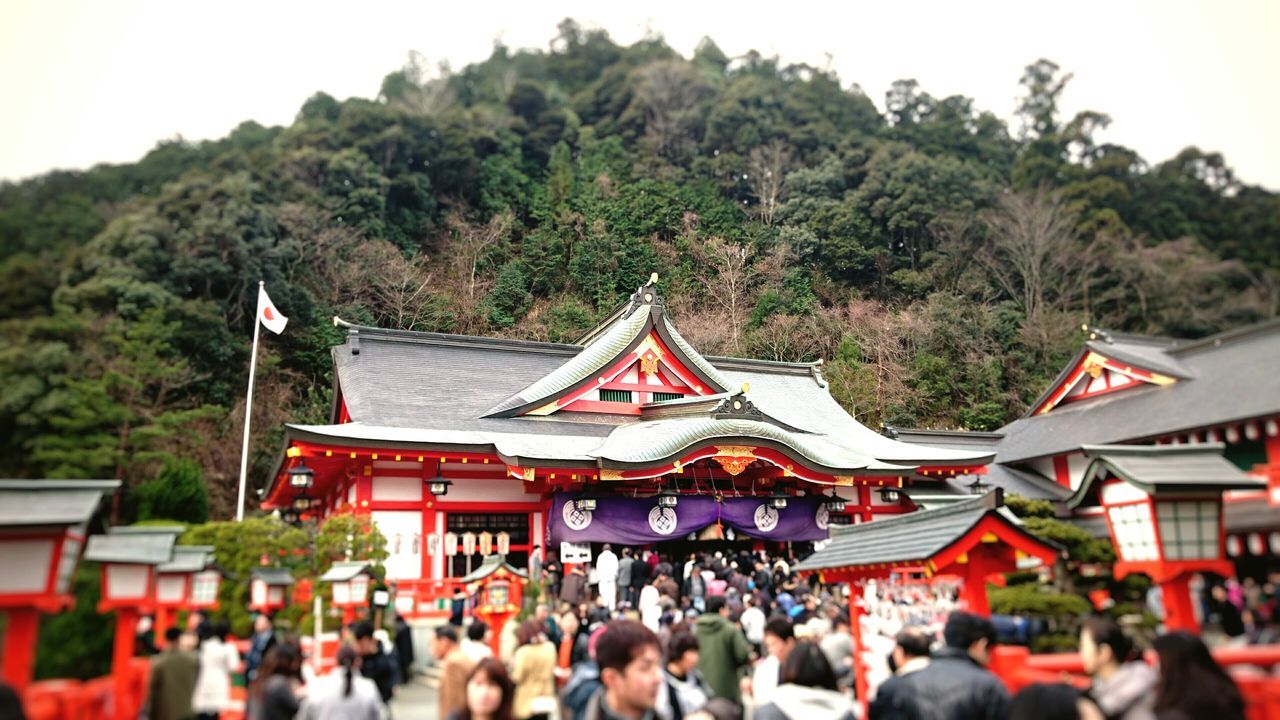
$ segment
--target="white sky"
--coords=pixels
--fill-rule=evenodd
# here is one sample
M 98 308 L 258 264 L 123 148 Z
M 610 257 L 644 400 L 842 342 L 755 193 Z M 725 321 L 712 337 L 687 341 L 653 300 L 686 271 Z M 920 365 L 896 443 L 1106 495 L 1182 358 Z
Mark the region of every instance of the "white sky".
M 563 16 L 607 29 L 618 43 L 628 44 L 653 29 L 687 57 L 701 36 L 709 34 L 730 57 L 753 48 L 789 61 L 833 66 L 845 84 L 858 83 L 882 109 L 885 92 L 894 79 L 914 77 L 935 97 L 959 93 L 975 98 L 978 107 L 1011 117 L 1023 66 L 1044 56 L 1076 75 L 1064 97 L 1064 110 L 1095 109 L 1111 114 L 1114 123 L 1100 138 L 1133 147 L 1154 165 L 1190 144 L 1222 152 L 1242 180 L 1280 190 L 1280 81 L 1280 2 L 1238 0 L 1138 2 L 1081 0 L 1073 3 L 843 2 L 811 3 L 611 2 L 285 2 L 281 0 L 147 1 L 5 0 L 0 12 L 0 178 L 17 179 L 50 170 L 136 160 L 163 137 L 218 138 L 247 118 L 269 125 L 290 123 L 305 98 L 321 89 L 339 98 L 376 95 L 383 75 L 402 66 L 412 49 L 433 63 L 447 59 L 455 69 L 487 57 L 497 36 L 511 47 L 546 47 Z

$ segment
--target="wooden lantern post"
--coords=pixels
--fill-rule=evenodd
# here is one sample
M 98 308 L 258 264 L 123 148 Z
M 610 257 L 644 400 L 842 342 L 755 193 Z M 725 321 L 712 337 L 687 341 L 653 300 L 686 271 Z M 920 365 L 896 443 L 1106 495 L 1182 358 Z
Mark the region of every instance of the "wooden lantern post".
M 251 572 L 249 609 L 257 613 L 270 614 L 285 607 L 287 594 L 286 590 L 294 582 L 291 573 L 286 568 L 277 568 L 261 567 L 255 569 Z
M 1113 574 L 1118 580 L 1136 572 L 1146 574 L 1162 589 L 1166 628 L 1200 631 L 1188 582 L 1194 573 L 1211 572 L 1228 578 L 1234 575 L 1234 565 L 1226 558 L 1222 513 L 1222 493 L 1230 489 L 1263 489 L 1265 482 L 1247 476 L 1222 456 L 1222 443 L 1181 446 L 1127 446 L 1113 445 L 1083 446 L 1084 454 L 1091 459 L 1078 490 L 1062 504 L 1064 514 L 1086 507 L 1101 507 L 1118 557 Z
M 155 595 L 155 629 L 157 646 L 163 647 L 165 642 L 164 634 L 171 625 L 176 611 L 195 607 L 193 603 L 195 579 L 196 574 L 207 572 L 207 568 L 214 550 L 213 546 L 175 546 L 173 560 L 157 567 Z M 216 602 L 216 584 L 214 594 Z
M 369 606 L 369 589 L 375 577 L 368 562 L 362 561 L 345 561 L 334 563 L 318 580 L 322 582 L 329 582 L 331 586 L 333 607 L 340 608 L 343 612 L 343 624 L 348 625 L 356 620 L 358 609 Z
M 112 528 L 109 534 L 90 536 L 84 559 L 100 563 L 102 572 L 102 596 L 98 608 L 100 612 L 114 611 L 116 616 L 112 669 L 115 691 L 114 707 L 116 720 L 128 720 L 135 715 L 142 698 L 130 697 L 129 664 L 134 655 L 137 625 L 140 615 L 151 610 L 154 605 L 156 567 L 172 560 L 175 538 L 182 528 Z
M 40 612 L 56 613 L 69 607 L 74 603 L 71 585 L 84 542 L 86 527 L 104 497 L 119 488 L 119 480 L 0 480 L 0 608 L 8 617 L 4 641 L 1 678 L 21 695 L 32 679 Z

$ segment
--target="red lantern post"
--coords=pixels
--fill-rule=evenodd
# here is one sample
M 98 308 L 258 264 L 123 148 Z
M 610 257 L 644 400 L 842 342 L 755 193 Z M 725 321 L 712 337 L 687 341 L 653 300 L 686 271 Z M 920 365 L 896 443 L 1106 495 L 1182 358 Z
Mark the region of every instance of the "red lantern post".
M 56 613 L 72 605 L 71 584 L 84 542 L 85 527 L 99 506 L 103 497 L 114 492 L 121 484 L 117 481 L 77 480 L 0 480 L 0 608 L 8 617 L 4 641 L 1 677 L 21 695 L 32 679 L 40 612 Z
M 175 538 L 182 528 L 112 528 L 109 535 L 90 536 L 84 558 L 102 565 L 102 597 L 98 607 L 100 612 L 115 611 L 116 625 L 113 646 L 113 675 L 115 690 L 115 717 L 119 720 L 128 720 L 134 715 L 142 699 L 132 697 L 128 671 L 130 659 L 134 656 L 136 631 L 140 615 L 151 610 L 154 604 L 156 567 L 172 560 Z
M 195 575 L 206 570 L 214 550 L 213 546 L 175 546 L 173 560 L 157 567 L 157 573 L 155 595 L 155 629 L 157 646 L 163 647 L 165 642 L 164 635 L 172 623 L 174 613 L 179 610 L 193 607 L 192 601 Z
M 270 614 L 284 607 L 286 603 L 286 590 L 294 582 L 289 570 L 282 568 L 255 568 L 251 573 L 249 609 L 255 612 Z
M 1222 456 L 1223 444 L 1204 444 L 1188 446 L 1083 446 L 1083 451 L 1092 460 L 1077 491 L 1063 503 L 1069 512 L 1084 507 L 1101 507 L 1118 557 L 1113 573 L 1118 580 L 1134 573 L 1145 573 L 1162 589 L 1166 628 L 1200 631 L 1187 581 L 1194 573 L 1208 572 L 1228 577 L 1234 575 L 1234 566 L 1225 556 L 1222 510 L 1222 492 L 1234 489 L 1261 489 L 1264 482 L 1247 476 Z
M 370 582 L 374 577 L 368 562 L 361 561 L 336 562 L 317 580 L 331 584 L 333 606 L 342 609 L 344 625 L 355 621 L 358 608 L 368 607 Z

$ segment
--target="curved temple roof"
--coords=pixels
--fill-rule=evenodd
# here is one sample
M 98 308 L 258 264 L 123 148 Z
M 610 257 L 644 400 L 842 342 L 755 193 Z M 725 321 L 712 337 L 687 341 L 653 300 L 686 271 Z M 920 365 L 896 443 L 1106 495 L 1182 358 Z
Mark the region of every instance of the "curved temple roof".
M 602 326 L 588 334 L 586 346 L 389 330 L 351 326 L 347 343 L 335 347 L 335 422 L 343 408 L 349 421 L 327 425 L 288 425 L 286 440 L 347 446 L 412 448 L 498 454 L 510 465 L 557 467 L 656 466 L 686 450 L 715 445 L 759 445 L 775 450 L 823 474 L 904 474 L 920 466 L 975 466 L 988 464 L 994 453 L 984 448 L 946 448 L 902 442 L 879 434 L 856 421 L 832 397 L 816 363 L 787 363 L 702 356 L 675 330 L 656 291 L 646 284 Z M 680 365 L 704 384 L 705 395 L 643 405 L 638 415 L 566 410 L 528 414 L 593 384 L 605 370 L 616 368 L 653 333 Z

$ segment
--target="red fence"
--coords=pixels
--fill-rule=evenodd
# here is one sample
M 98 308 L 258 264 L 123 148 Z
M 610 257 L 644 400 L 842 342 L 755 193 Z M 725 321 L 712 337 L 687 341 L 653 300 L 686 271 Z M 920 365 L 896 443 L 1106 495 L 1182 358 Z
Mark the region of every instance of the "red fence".
M 1246 703 L 1246 716 L 1248 720 L 1280 720 L 1280 677 L 1271 676 L 1272 671 L 1280 664 L 1280 645 L 1219 648 L 1213 652 L 1214 659 L 1231 674 L 1241 691 Z M 1065 682 L 1081 687 L 1088 686 L 1089 680 L 1084 674 L 1080 655 L 1067 653 L 1032 655 L 1026 647 L 1000 646 L 993 653 L 991 670 L 996 673 L 1011 691 L 1015 693 L 1030 684 Z

